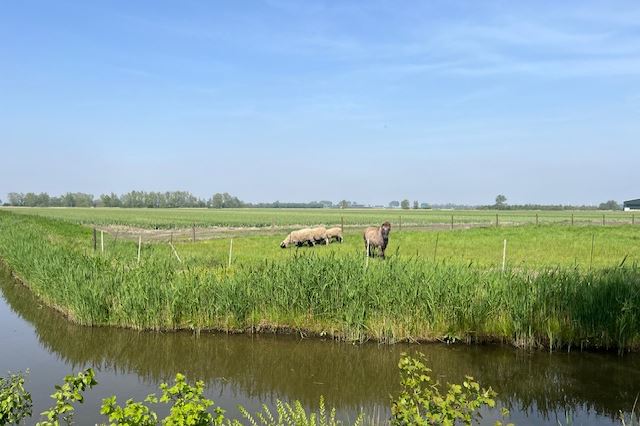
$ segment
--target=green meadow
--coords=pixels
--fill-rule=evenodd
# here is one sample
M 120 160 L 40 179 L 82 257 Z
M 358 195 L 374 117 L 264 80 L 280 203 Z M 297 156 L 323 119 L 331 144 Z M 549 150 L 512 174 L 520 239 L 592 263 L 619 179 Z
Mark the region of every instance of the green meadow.
M 174 240 L 175 254 L 168 241 L 142 241 L 138 261 L 138 241 L 105 234 L 103 253 L 98 232 L 97 251 L 93 247 L 92 228 L 66 220 L 1 211 L 0 216 L 0 259 L 41 299 L 80 324 L 162 330 L 183 329 L 237 332 L 293 332 L 305 335 L 322 335 L 352 341 L 378 340 L 382 342 L 443 340 L 473 342 L 500 341 L 523 347 L 570 348 L 595 348 L 633 350 L 640 348 L 640 227 L 625 225 L 606 226 L 534 225 L 433 231 L 392 229 L 386 260 L 365 258 L 361 229 L 347 229 L 344 244 L 283 249 L 278 245 L 287 232 L 234 237 L 230 263 L 231 237 L 192 242 Z M 508 241 L 504 271 L 502 267 L 504 241 Z

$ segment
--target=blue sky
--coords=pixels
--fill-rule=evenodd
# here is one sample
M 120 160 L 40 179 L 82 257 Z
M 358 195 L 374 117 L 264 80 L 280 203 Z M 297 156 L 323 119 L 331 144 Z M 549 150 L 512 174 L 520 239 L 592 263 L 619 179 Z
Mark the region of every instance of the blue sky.
M 640 197 L 640 2 L 386 1 L 175 1 L 4 1 L 0 6 L 0 199 L 9 191 L 88 192 L 143 190 L 189 190 L 200 196 L 226 191 L 248 201 L 352 200 L 365 203 L 381 203 L 404 198 L 424 202 L 489 203 L 502 192 L 510 203 L 591 203 Z

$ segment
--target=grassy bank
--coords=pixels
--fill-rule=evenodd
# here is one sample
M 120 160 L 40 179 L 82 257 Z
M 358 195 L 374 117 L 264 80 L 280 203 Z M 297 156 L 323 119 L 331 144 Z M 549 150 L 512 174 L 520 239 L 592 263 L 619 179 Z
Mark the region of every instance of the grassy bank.
M 94 254 L 90 247 L 90 230 L 67 222 L 0 212 L 0 257 L 41 298 L 79 323 L 87 325 L 111 325 L 147 329 L 212 329 L 228 331 L 260 331 L 283 330 L 332 336 L 350 340 L 376 339 L 384 342 L 423 340 L 502 341 L 523 347 L 640 349 L 640 269 L 631 261 L 621 267 L 601 268 L 559 267 L 509 268 L 503 273 L 496 267 L 482 267 L 460 263 L 444 263 L 413 256 L 396 256 L 386 261 L 372 260 L 368 263 L 356 252 L 287 251 L 283 258 L 234 264 L 231 268 L 195 263 L 180 264 L 170 257 L 165 247 L 145 247 L 147 253 L 138 264 L 131 254 L 134 244 L 121 242 L 104 255 Z

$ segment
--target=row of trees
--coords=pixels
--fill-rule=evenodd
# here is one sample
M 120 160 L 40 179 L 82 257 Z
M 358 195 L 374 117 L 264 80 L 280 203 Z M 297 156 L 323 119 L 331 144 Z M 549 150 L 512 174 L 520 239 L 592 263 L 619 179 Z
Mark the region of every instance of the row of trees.
M 91 194 L 79 192 L 69 192 L 59 196 L 51 196 L 45 192 L 41 193 L 28 192 L 27 194 L 12 192 L 8 194 L 8 201 L 3 205 L 31 207 L 109 207 L 142 208 L 238 208 L 244 207 L 265 208 L 364 208 L 365 206 L 354 201 L 342 200 L 335 204 L 331 201 L 325 200 L 302 203 L 293 203 L 276 201 L 272 203 L 247 203 L 228 193 L 216 193 L 208 199 L 199 198 L 186 191 L 151 192 L 141 191 L 131 191 L 121 195 L 113 193 L 103 194 L 97 199 Z M 437 205 L 432 206 L 427 203 L 419 203 L 416 199 L 412 203 L 407 199 L 389 202 L 388 207 L 406 209 L 455 208 L 459 209 L 470 208 L 512 210 L 570 210 L 578 209 L 591 210 L 595 209 L 606 210 L 621 210 L 621 205 L 614 200 L 601 203 L 597 206 L 589 205 L 576 206 L 566 205 L 540 205 L 536 204 L 510 205 L 506 203 L 507 197 L 501 194 L 496 197 L 494 204 L 485 206 Z
M 121 195 L 114 193 L 102 194 L 96 199 L 93 194 L 79 193 L 69 193 L 59 196 L 51 196 L 47 193 L 19 193 L 13 192 L 8 194 L 8 201 L 3 205 L 27 207 L 111 207 L 134 208 L 237 208 L 245 207 L 264 208 L 324 208 L 339 207 L 343 208 L 356 207 L 365 207 L 355 202 L 343 200 L 335 204 L 331 201 L 326 200 L 303 203 L 293 203 L 276 201 L 272 203 L 247 203 L 228 193 L 215 193 L 208 199 L 199 198 L 186 191 L 151 192 L 141 191 L 131 191 Z
M 30 192 L 25 194 L 12 192 L 8 194 L 8 201 L 6 205 L 16 206 L 37 207 L 90 207 L 94 205 L 94 198 L 92 194 L 80 193 L 81 192 L 71 193 L 66 193 L 60 196 L 51 196 L 46 193 L 38 193 L 38 194 Z
M 591 205 L 582 205 L 578 206 L 568 205 L 543 205 L 535 204 L 513 205 L 509 205 L 506 203 L 507 199 L 505 195 L 501 194 L 496 195 L 495 204 L 487 206 L 482 206 L 481 208 L 508 210 L 593 210 L 597 209 L 602 210 L 621 210 L 622 208 L 620 204 L 614 200 L 610 200 L 606 202 L 601 203 L 597 206 Z
M 420 203 L 415 199 L 412 204 L 408 199 L 405 199 L 401 201 L 396 201 L 396 200 L 389 202 L 388 206 L 391 208 L 397 208 L 399 207 L 403 209 L 411 209 L 409 208 L 418 209 L 428 209 L 432 207 L 427 203 Z

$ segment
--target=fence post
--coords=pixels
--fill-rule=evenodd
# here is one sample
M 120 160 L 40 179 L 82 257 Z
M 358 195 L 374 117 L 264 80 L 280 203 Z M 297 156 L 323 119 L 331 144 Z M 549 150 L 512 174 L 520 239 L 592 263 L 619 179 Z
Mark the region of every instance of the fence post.
M 437 253 L 438 244 L 439 238 L 439 233 L 436 233 L 436 240 L 434 250 L 434 255 L 433 260 L 435 264 Z
M 454 217 L 452 213 L 451 218 L 451 230 L 455 229 L 454 228 Z
M 101 253 L 104 253 L 104 233 L 102 229 L 101 232 Z
M 399 216 L 399 229 L 401 232 L 402 228 L 402 216 Z
M 364 266 L 368 267 L 368 265 L 370 254 L 370 243 L 369 239 L 367 239 L 366 254 L 366 265 Z
M 97 231 L 95 227 L 93 229 L 93 247 L 94 253 L 97 249 Z
M 538 214 L 538 213 L 536 213 L 535 220 L 536 225 L 537 227 L 539 223 Z
M 574 215 L 572 212 L 571 217 L 571 226 L 575 225 L 574 224 Z
M 605 214 L 603 214 L 602 217 L 602 224 L 604 227 L 605 223 Z
M 228 266 L 230 269 L 232 261 L 233 241 L 233 238 L 231 238 L 230 242 L 229 257 Z
M 196 239 L 195 225 L 193 225 L 192 228 L 192 234 L 193 240 L 191 241 L 195 243 Z
M 593 256 L 594 250 L 595 234 L 592 234 L 592 242 L 591 246 L 590 259 L 589 270 L 593 269 L 592 268 Z
M 495 226 L 497 227 L 499 226 L 499 222 L 498 215 L 496 212 L 496 217 Z
M 137 257 L 137 261 L 139 264 L 141 252 L 141 236 L 139 236 L 138 248 Z
M 503 249 L 502 268 L 502 273 L 504 273 L 505 269 L 506 259 L 506 255 L 507 241 L 505 238 L 503 245 Z

